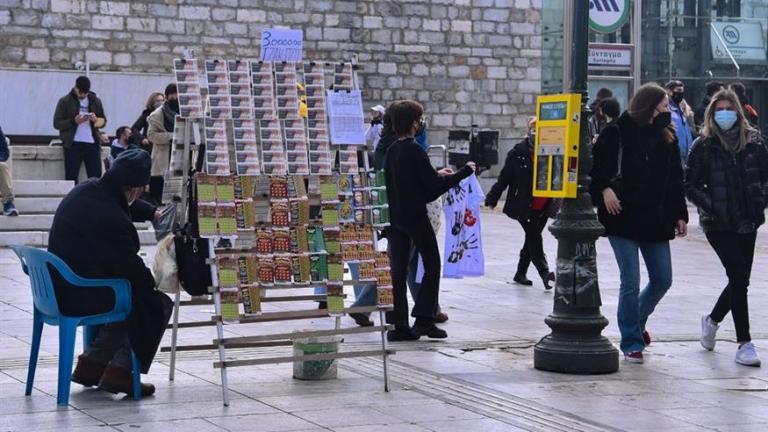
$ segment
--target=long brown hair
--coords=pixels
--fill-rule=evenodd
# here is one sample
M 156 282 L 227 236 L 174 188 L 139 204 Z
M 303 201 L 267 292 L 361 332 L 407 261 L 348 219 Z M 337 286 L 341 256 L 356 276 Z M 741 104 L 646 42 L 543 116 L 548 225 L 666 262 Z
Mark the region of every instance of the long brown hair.
M 654 83 L 649 83 L 640 87 L 635 93 L 629 103 L 628 112 L 629 116 L 640 126 L 648 124 L 652 121 L 657 105 L 663 101 L 668 96 L 665 89 Z M 671 143 L 675 141 L 676 137 L 674 125 L 671 124 L 662 131 L 663 140 L 667 143 Z
M 737 93 L 732 90 L 725 89 L 718 92 L 712 97 L 710 102 L 705 111 L 701 135 L 708 138 L 717 137 L 722 145 L 728 149 L 729 147 L 723 135 L 721 130 L 714 120 L 716 110 L 715 107 L 719 101 L 725 101 L 730 102 L 734 110 L 737 114 L 737 121 L 734 126 L 739 128 L 739 138 L 733 150 L 740 153 L 746 146 L 751 128 L 743 113 L 743 109 L 738 97 Z
M 145 104 L 145 109 L 150 110 L 154 110 L 154 99 L 158 96 L 163 96 L 165 99 L 165 95 L 161 92 L 154 92 L 152 93 L 151 93 L 147 100 Z

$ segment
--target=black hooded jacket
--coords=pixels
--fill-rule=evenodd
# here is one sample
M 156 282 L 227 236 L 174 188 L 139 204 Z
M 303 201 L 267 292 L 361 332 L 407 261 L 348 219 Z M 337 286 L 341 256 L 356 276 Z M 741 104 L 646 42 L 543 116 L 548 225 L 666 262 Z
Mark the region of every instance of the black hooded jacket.
M 662 131 L 652 125 L 639 125 L 625 112 L 601 133 L 592 149 L 593 155 L 593 166 L 590 172 L 591 181 L 589 189 L 593 203 L 598 209 L 598 218 L 605 228 L 605 235 L 623 237 L 642 242 L 659 242 L 673 239 L 675 235 L 675 225 L 678 220 L 689 221 L 683 186 L 683 172 L 677 142 L 667 143 L 662 136 Z M 617 215 L 609 215 L 603 202 L 602 193 L 605 188 L 612 188 L 620 200 L 622 211 Z M 622 174 L 620 185 L 617 180 L 619 147 L 623 145 Z

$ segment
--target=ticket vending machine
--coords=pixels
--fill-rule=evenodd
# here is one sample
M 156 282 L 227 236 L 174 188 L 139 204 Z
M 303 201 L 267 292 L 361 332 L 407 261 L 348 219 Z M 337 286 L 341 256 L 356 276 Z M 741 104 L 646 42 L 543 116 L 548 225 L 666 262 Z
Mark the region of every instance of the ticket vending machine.
M 564 198 L 575 198 L 577 194 L 578 164 L 580 125 L 581 94 L 559 94 L 541 96 L 537 97 L 537 113 L 536 134 L 534 154 L 534 172 L 533 195 L 537 197 Z

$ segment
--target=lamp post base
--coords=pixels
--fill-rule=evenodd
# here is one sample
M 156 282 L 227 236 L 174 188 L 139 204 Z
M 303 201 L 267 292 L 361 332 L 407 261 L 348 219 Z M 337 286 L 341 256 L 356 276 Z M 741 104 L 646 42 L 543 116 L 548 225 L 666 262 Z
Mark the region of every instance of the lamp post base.
M 619 352 L 608 339 L 599 333 L 608 321 L 598 313 L 597 315 L 577 317 L 552 315 L 546 319 L 548 325 L 554 329 L 552 333 L 542 338 L 534 347 L 534 367 L 540 370 L 573 374 L 606 374 L 616 372 L 619 367 Z M 569 332 L 557 332 L 556 328 L 568 328 Z

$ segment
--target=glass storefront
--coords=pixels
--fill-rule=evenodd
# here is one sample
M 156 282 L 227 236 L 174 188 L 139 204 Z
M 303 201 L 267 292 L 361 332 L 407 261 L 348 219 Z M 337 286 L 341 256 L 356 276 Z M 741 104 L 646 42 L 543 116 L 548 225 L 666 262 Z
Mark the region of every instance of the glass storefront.
M 642 0 L 642 10 L 639 38 L 641 64 L 639 78 L 641 83 L 652 82 L 664 83 L 672 79 L 682 80 L 686 86 L 686 99 L 692 107 L 697 107 L 705 96 L 705 83 L 716 79 L 726 83 L 741 82 L 746 86 L 748 98 L 760 114 L 760 125 L 765 132 L 768 127 L 768 62 L 767 58 L 768 0 Z M 571 27 L 564 22 L 563 0 L 544 0 L 542 4 L 543 47 L 542 52 L 542 89 L 546 94 L 563 91 L 563 73 L 565 46 L 569 38 L 563 32 Z M 632 91 L 632 83 L 621 79 L 630 74 L 599 71 L 590 71 L 589 93 L 593 95 L 597 88 L 605 86 L 620 90 L 618 96 Z M 612 33 L 590 32 L 590 42 L 603 43 L 633 43 L 632 17 L 623 27 Z
M 768 125 L 768 62 L 766 58 L 766 30 L 768 26 L 768 0 L 644 0 L 641 33 L 642 60 L 641 75 L 642 82 L 654 81 L 662 83 L 674 78 L 683 81 L 686 86 L 686 100 L 694 107 L 699 105 L 705 94 L 705 85 L 708 81 L 717 80 L 727 83 L 740 81 L 746 86 L 748 98 L 760 114 L 760 123 L 764 130 Z

